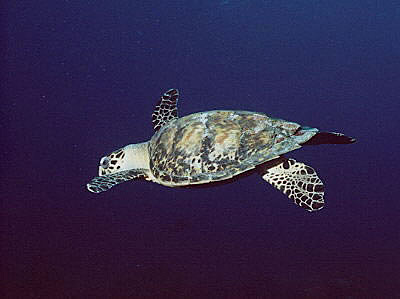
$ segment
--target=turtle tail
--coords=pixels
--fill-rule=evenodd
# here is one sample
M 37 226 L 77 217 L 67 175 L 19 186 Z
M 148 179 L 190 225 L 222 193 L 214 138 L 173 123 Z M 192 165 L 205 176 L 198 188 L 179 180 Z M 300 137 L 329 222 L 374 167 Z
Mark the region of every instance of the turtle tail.
M 303 145 L 311 145 L 330 144 L 349 144 L 353 143 L 357 140 L 356 139 L 345 135 L 340 133 L 330 132 L 319 132 L 316 134 L 310 139 L 302 144 Z

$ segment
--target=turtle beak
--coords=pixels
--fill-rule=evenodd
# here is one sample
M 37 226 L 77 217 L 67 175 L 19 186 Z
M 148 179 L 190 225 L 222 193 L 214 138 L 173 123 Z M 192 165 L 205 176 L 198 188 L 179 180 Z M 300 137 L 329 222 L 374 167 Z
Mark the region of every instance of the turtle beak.
M 98 175 L 101 176 L 106 174 L 106 172 L 104 168 L 100 165 L 98 168 Z
M 99 165 L 99 171 L 98 169 L 99 176 L 105 175 L 106 173 L 105 169 L 107 169 L 109 165 L 110 160 L 108 156 L 105 156 L 101 158 Z
M 98 175 L 101 176 L 102 174 L 102 168 L 99 164 L 98 169 Z

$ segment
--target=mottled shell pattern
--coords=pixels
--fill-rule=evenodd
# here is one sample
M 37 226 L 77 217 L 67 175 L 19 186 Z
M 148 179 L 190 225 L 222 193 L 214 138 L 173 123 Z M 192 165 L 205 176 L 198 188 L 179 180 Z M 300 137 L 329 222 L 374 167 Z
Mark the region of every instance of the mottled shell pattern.
M 227 179 L 254 168 L 258 165 L 275 158 L 290 151 L 300 148 L 300 144 L 308 140 L 317 133 L 318 129 L 300 130 L 299 124 L 269 117 L 262 113 L 242 111 L 225 111 L 217 110 L 192 114 L 184 117 L 172 120 L 158 130 L 153 136 L 149 143 L 150 170 L 159 183 L 169 186 L 175 186 L 206 183 Z

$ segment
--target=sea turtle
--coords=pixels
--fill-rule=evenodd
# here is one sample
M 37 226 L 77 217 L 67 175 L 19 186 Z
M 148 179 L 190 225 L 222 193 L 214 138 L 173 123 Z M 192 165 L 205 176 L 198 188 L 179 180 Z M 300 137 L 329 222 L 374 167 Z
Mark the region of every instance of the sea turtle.
M 321 132 L 315 128 L 301 126 L 296 123 L 270 117 L 263 113 L 243 111 L 217 110 L 197 113 L 178 118 L 177 103 L 179 94 L 177 89 L 170 89 L 163 94 L 152 115 L 152 120 L 155 133 L 149 141 L 125 146 L 101 158 L 97 176 L 87 184 L 87 190 L 96 193 L 103 192 L 120 183 L 135 179 L 143 179 L 171 187 L 179 187 L 203 184 L 214 184 L 221 181 L 228 182 L 243 175 L 256 172 L 266 181 L 284 193 L 298 205 L 310 211 L 320 210 L 324 204 L 324 186 L 314 169 L 304 164 L 282 155 L 306 145 L 327 144 L 351 144 L 356 140 L 339 133 Z

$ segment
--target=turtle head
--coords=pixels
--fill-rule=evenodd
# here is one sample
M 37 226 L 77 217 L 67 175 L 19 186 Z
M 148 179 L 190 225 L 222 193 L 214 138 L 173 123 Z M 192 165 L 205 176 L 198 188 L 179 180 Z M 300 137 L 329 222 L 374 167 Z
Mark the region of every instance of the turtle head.
M 148 142 L 136 144 L 131 144 L 117 150 L 101 158 L 99 164 L 99 176 L 116 173 L 121 171 L 133 169 L 149 169 L 149 168 Z

